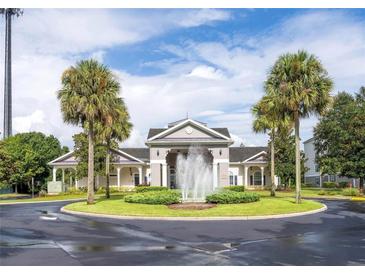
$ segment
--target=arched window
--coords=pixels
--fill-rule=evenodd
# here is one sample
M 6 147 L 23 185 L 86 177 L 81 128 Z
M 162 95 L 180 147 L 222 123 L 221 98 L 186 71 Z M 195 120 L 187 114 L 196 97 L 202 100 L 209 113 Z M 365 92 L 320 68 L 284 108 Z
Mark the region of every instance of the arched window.
M 261 173 L 260 171 L 256 171 L 254 174 L 253 178 L 254 184 L 255 185 L 261 185 Z

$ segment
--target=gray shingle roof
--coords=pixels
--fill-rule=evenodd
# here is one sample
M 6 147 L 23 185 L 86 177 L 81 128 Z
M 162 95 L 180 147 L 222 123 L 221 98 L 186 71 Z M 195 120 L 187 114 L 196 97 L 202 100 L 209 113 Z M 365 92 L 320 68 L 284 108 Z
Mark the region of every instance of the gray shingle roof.
M 151 138 L 156 135 L 168 129 L 169 128 L 151 128 L 149 131 L 147 138 L 147 139 Z M 221 134 L 229 138 L 230 138 L 230 136 L 229 132 L 227 128 L 211 128 L 211 129 L 216 131 Z
M 230 147 L 229 150 L 229 161 L 232 162 L 240 162 L 246 160 L 262 151 L 267 151 L 268 148 L 266 147 Z
M 240 162 L 245 160 L 257 154 L 262 151 L 267 151 L 268 147 L 230 147 L 229 150 L 229 161 L 232 162 Z M 149 148 L 120 148 L 120 150 L 130 155 L 143 161 L 149 161 L 150 157 Z
M 120 150 L 130 155 L 143 161 L 149 161 L 150 157 L 149 148 L 121 148 L 118 150 Z

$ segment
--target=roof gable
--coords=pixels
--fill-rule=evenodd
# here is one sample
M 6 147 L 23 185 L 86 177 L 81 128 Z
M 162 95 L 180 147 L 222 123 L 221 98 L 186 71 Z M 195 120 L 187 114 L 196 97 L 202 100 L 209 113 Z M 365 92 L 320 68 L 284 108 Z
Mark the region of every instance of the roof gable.
M 266 161 L 265 157 L 264 157 L 266 152 L 267 151 L 267 147 L 230 147 L 229 150 L 229 156 L 230 162 L 242 162 L 255 161 L 253 160 L 260 161 Z M 263 158 L 261 158 L 259 157 L 263 157 Z
M 186 119 L 180 123 L 168 128 L 164 129 L 151 129 L 148 136 L 148 141 L 167 139 L 217 139 L 230 141 L 230 137 L 227 129 L 221 129 L 217 131 L 211 128 L 210 128 L 203 124 L 190 119 Z M 224 132 L 225 134 L 220 133 Z

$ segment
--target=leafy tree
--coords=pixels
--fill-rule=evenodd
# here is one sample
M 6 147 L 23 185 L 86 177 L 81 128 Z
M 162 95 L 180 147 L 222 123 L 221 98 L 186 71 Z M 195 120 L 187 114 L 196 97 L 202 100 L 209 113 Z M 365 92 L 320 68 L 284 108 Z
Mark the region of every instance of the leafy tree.
M 86 133 L 81 133 L 73 135 L 74 145 L 74 150 L 75 156 L 78 160 L 78 164 L 76 168 L 76 177 L 79 179 L 86 177 L 88 173 L 88 137 Z M 106 164 L 105 159 L 107 152 L 107 147 L 103 144 L 99 142 L 96 142 L 94 152 L 94 170 L 96 175 L 105 175 Z M 118 147 L 117 143 L 114 141 L 110 144 L 111 148 L 116 148 Z M 93 184 L 94 187 L 94 181 Z
M 0 142 L 0 180 L 4 182 L 6 181 L 13 186 L 14 184 L 16 191 L 18 187 L 24 188 L 29 187 L 32 177 L 37 181 L 41 181 L 43 188 L 47 178 L 51 175 L 51 170 L 47 163 L 68 151 L 68 147 L 61 147 L 60 142 L 52 135 L 48 136 L 38 132 L 30 132 L 28 133 L 20 133 L 10 137 Z
M 340 173 L 341 175 L 356 178 L 360 178 L 360 188 L 363 188 L 365 177 L 365 89 L 363 86 L 358 93 L 353 96 L 347 92 L 342 92 L 335 96 L 332 108 L 321 118 L 314 130 L 314 141 L 317 157 L 317 161 L 323 173 Z
M 58 98 L 61 104 L 61 109 L 64 121 L 70 124 L 81 126 L 88 135 L 88 175 L 87 173 L 88 183 L 87 204 L 94 204 L 94 152 L 95 136 L 96 132 L 95 127 L 97 123 L 101 126 L 106 126 L 106 119 L 112 108 L 118 95 L 120 87 L 116 78 L 113 74 L 110 69 L 94 60 L 84 60 L 77 63 L 75 67 L 73 65 L 65 71 L 62 76 L 62 87 L 58 92 Z
M 300 119 L 307 117 L 312 114 L 323 114 L 330 103 L 331 99 L 330 94 L 333 84 L 321 62 L 313 55 L 311 55 L 304 51 L 299 51 L 295 54 L 285 54 L 279 57 L 270 72 L 267 80 L 265 84 L 265 89 L 269 95 L 277 98 L 275 106 L 279 112 L 284 112 L 289 115 L 295 126 L 295 141 L 296 173 L 296 202 L 301 203 L 301 179 L 300 144 L 300 136 L 299 132 L 300 124 Z
M 282 180 L 280 181 L 284 183 L 285 187 L 290 187 L 292 181 L 295 182 L 295 136 L 292 135 L 293 131 L 292 129 L 281 129 L 276 133 L 275 144 L 275 161 L 276 175 Z M 308 170 L 304 165 L 306 160 L 304 152 L 301 151 L 301 177 L 304 181 L 304 173 Z M 268 158 L 272 157 L 271 151 L 268 152 Z M 270 146 L 272 141 L 270 139 Z
M 270 143 L 269 141 L 270 149 L 270 161 L 271 181 L 272 179 L 271 188 L 271 196 L 275 196 L 275 182 L 274 184 L 275 176 L 275 152 L 274 139 L 275 141 L 277 131 L 281 128 L 285 128 L 290 127 L 290 122 L 288 118 L 283 115 L 283 112 L 278 112 L 274 105 L 275 101 L 272 97 L 268 96 L 264 96 L 252 109 L 255 119 L 253 123 L 253 128 L 254 132 L 259 133 L 268 133 L 270 137 Z

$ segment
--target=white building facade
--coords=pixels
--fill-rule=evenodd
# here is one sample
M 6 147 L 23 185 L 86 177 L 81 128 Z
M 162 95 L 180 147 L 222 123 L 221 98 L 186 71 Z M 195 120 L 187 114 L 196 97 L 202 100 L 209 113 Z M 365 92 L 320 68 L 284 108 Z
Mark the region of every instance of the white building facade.
M 139 185 L 164 186 L 170 188 L 177 188 L 175 176 L 176 172 L 176 158 L 179 153 L 186 154 L 191 146 L 199 146 L 212 168 L 214 189 L 231 185 L 243 185 L 249 188 L 262 188 L 271 186 L 271 179 L 266 158 L 267 152 L 267 147 L 231 147 L 233 142 L 227 128 L 210 128 L 204 123 L 189 118 L 171 123 L 165 128 L 150 128 L 146 142 L 146 147 L 136 148 L 121 148 L 112 150 L 110 181 L 111 186 L 118 187 L 133 187 Z M 64 174 L 67 169 L 75 170 L 78 162 L 72 151 L 48 163 L 53 167 L 53 182 L 59 181 L 56 175 L 62 170 L 61 183 L 78 188 L 87 186 L 87 178 L 72 178 L 66 183 Z M 106 181 L 105 176 L 98 176 L 94 179 L 96 187 L 104 187 Z

